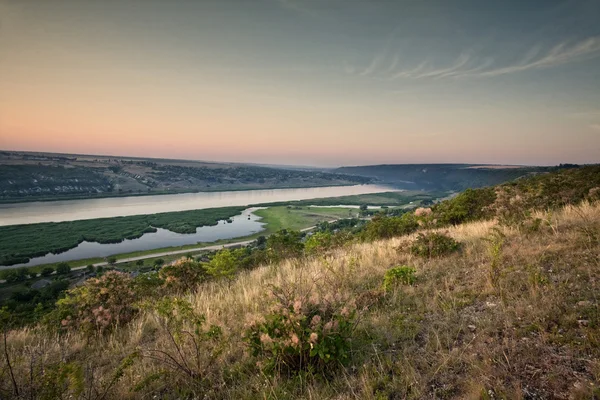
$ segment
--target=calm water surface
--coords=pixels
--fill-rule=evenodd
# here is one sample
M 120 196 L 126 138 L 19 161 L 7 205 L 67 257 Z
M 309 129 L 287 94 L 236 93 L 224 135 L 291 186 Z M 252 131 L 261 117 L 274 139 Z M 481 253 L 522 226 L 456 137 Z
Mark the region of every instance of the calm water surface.
M 105 257 L 111 255 L 174 246 L 194 244 L 201 242 L 210 242 L 221 239 L 228 239 L 250 235 L 262 231 L 264 223 L 259 222 L 260 218 L 252 213 L 257 208 L 251 208 L 246 210 L 240 215 L 231 218 L 233 222 L 219 221 L 218 225 L 198 227 L 195 234 L 180 234 L 159 228 L 155 233 L 147 233 L 138 239 L 126 240 L 119 243 L 103 244 L 95 242 L 82 242 L 76 247 L 60 254 L 49 253 L 45 256 L 33 258 L 27 263 L 14 265 L 5 268 L 26 267 L 57 262 L 70 261 L 98 257 Z
M 38 202 L 7 204 L 0 204 L 0 225 L 10 225 L 46 222 L 56 222 L 122 216 L 138 215 L 231 206 L 244 206 L 262 203 L 311 199 L 352 195 L 384 192 L 397 190 L 389 187 L 374 185 L 357 185 L 330 187 L 290 189 L 279 189 L 196 193 L 168 195 L 138 196 L 112 198 Z

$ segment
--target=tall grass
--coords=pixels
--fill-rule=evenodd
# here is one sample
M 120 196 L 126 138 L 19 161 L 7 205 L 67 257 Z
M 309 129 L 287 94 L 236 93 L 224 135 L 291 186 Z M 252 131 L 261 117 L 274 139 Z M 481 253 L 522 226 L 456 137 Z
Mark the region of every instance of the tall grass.
M 445 229 L 444 233 L 463 244 L 460 252 L 433 258 L 416 257 L 408 250 L 417 236 L 411 235 L 367 243 L 356 243 L 311 258 L 287 260 L 240 273 L 230 285 L 212 281 L 201 284 L 197 291 L 178 296 L 192 303 L 194 312 L 205 316 L 207 325 L 218 325 L 222 330 L 220 356 L 206 373 L 203 384 L 192 386 L 185 379 L 176 377 L 147 384 L 141 391 L 133 391 L 136 383 L 165 369 L 159 362 L 145 359 L 134 363 L 110 390 L 108 398 L 164 398 L 201 397 L 229 399 L 240 398 L 411 398 L 593 398 L 599 394 L 600 364 L 600 315 L 598 311 L 600 287 L 600 204 L 584 203 L 550 213 L 538 212 L 536 216 L 548 222 L 530 235 L 524 235 L 516 228 L 498 225 L 495 221 L 475 222 Z M 267 293 L 270 286 L 288 287 L 306 294 L 318 289 L 319 294 L 355 299 L 359 311 L 358 324 L 351 340 L 351 355 L 348 365 L 326 378 L 310 373 L 294 378 L 263 375 L 241 338 L 249 324 L 268 313 L 271 304 Z M 104 336 L 87 339 L 78 333 L 57 336 L 46 333 L 39 328 L 8 331 L 8 353 L 19 384 L 26 391 L 31 363 L 76 362 L 88 366 L 99 386 L 108 381 L 123 359 L 140 348 L 165 348 L 171 339 L 156 323 L 152 310 L 143 310 L 133 321 Z M 386 271 L 399 265 L 414 267 L 416 279 L 412 285 L 402 285 L 384 292 L 381 288 Z M 10 398 L 12 394 L 4 361 L 0 396 Z M 489 253 L 490 236 L 494 231 L 504 239 L 496 252 Z M 490 266 L 494 263 L 494 285 L 490 284 Z

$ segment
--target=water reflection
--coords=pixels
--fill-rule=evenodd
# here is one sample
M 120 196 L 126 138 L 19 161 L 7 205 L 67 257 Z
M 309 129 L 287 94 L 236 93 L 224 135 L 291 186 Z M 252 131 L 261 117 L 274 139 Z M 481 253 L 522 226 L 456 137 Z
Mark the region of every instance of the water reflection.
M 82 242 L 77 247 L 59 254 L 50 253 L 44 256 L 33 258 L 27 263 L 9 266 L 10 268 L 21 267 L 26 267 L 50 263 L 77 260 L 96 257 L 105 257 L 111 255 L 175 246 L 194 244 L 201 242 L 211 242 L 221 239 L 228 239 L 245 236 L 262 231 L 264 223 L 259 222 L 260 218 L 252 213 L 257 208 L 251 208 L 246 210 L 240 215 L 233 217 L 231 223 L 220 221 L 216 226 L 205 226 L 197 228 L 195 234 L 181 234 L 158 228 L 157 232 L 145 234 L 138 239 L 126 240 L 119 243 L 103 244 L 95 242 Z

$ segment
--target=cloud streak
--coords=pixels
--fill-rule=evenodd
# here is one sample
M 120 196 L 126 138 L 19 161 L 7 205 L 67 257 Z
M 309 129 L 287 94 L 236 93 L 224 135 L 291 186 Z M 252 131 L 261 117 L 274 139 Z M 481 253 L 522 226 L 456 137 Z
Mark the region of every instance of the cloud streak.
M 365 77 L 371 77 L 390 80 L 403 79 L 437 79 L 452 78 L 457 79 L 495 77 L 532 70 L 546 69 L 566 64 L 583 61 L 600 55 L 600 36 L 594 36 L 578 42 L 564 42 L 557 44 L 545 52 L 541 52 L 541 46 L 534 46 L 516 63 L 502 66 L 498 66 L 493 58 L 483 58 L 477 57 L 468 52 L 462 52 L 449 66 L 433 67 L 431 61 L 427 60 L 422 62 L 414 67 L 407 69 L 396 70 L 400 56 L 395 54 L 391 62 L 388 50 L 386 49 L 375 56 L 369 65 L 356 74 Z

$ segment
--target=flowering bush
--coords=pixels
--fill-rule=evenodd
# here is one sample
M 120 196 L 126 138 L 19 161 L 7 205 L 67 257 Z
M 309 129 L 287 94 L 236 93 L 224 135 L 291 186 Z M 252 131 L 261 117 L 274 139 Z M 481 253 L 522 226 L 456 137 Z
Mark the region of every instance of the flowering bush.
M 258 364 L 268 373 L 284 373 L 292 375 L 302 372 L 322 372 L 326 369 L 347 361 L 349 357 L 350 338 L 355 325 L 356 307 L 352 302 L 345 302 L 338 296 L 328 295 L 323 297 L 314 294 L 300 298 L 279 288 L 274 288 L 272 293 L 276 301 L 270 312 L 261 320 L 252 322 L 246 330 L 245 339 L 249 346 L 252 355 L 261 359 Z
M 182 291 L 188 291 L 194 289 L 198 283 L 204 280 L 207 276 L 206 271 L 202 264 L 187 258 L 183 258 L 170 265 L 163 267 L 159 272 L 159 276 L 164 282 L 164 287 L 177 292 Z
M 102 333 L 119 324 L 125 323 L 132 319 L 136 310 L 133 304 L 136 298 L 131 279 L 128 274 L 115 271 L 109 271 L 100 278 L 88 279 L 83 286 L 67 291 L 65 298 L 58 300 L 56 309 L 53 314 L 54 320 L 58 319 L 63 329 L 77 328 L 89 333 L 97 332 Z

